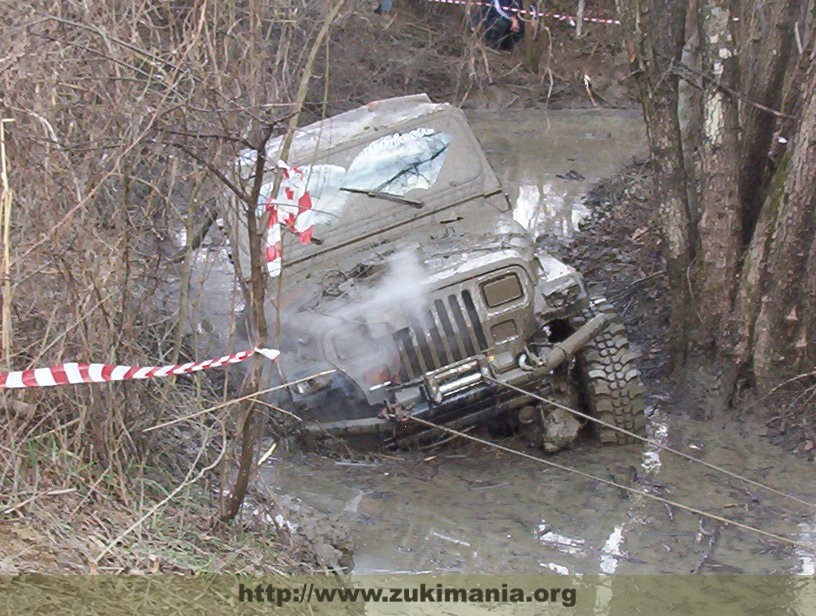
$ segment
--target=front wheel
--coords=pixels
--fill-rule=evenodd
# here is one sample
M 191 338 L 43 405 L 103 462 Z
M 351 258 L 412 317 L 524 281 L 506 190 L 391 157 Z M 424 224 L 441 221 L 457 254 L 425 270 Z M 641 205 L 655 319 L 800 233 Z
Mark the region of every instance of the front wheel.
M 613 307 L 604 298 L 595 298 L 590 301 L 590 306 L 570 323 L 575 329 L 598 314 L 605 314 L 611 318 L 606 328 L 576 354 L 576 367 L 580 383 L 581 394 L 590 415 L 610 425 L 641 436 L 645 434 L 644 389 L 640 372 L 636 367 L 624 327 L 615 313 Z M 592 422 L 592 429 L 599 442 L 613 444 L 629 444 L 637 441 L 634 437 L 607 426 Z

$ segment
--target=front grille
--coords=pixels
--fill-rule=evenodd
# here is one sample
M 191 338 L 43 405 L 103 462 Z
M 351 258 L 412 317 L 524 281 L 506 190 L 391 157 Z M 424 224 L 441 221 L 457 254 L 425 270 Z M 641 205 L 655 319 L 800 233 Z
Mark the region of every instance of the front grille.
M 488 348 L 488 343 L 471 292 L 466 290 L 459 295 L 451 294 L 446 297 L 435 299 L 425 313 L 409 319 L 410 326 L 397 332 L 394 337 L 400 356 L 400 382 L 408 382 L 429 372 L 474 355 Z

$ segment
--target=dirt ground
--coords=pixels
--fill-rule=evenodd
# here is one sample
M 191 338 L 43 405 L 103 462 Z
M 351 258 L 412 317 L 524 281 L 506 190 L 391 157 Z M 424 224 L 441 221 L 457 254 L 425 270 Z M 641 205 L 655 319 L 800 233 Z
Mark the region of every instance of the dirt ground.
M 575 29 L 565 21 L 544 19 L 537 35 L 544 48 L 536 74 L 525 69 L 523 44 L 510 51 L 494 51 L 486 47 L 480 38 L 469 33 L 464 7 L 439 4 L 425 0 L 397 0 L 391 14 L 379 15 L 370 10 L 377 2 L 357 2 L 354 10 L 348 12 L 332 35 L 327 111 L 330 115 L 375 99 L 424 92 L 434 100 L 451 102 L 466 108 L 501 110 L 508 107 L 577 108 L 597 106 L 628 107 L 638 104 L 618 25 L 585 24 L 582 38 L 575 39 Z M 587 16 L 609 17 L 614 15 L 614 3 L 607 0 L 588 2 Z M 312 107 L 316 115 L 322 113 L 322 97 L 325 74 L 325 62 L 322 78 L 316 78 Z M 554 13 L 574 13 L 575 2 L 547 2 L 548 10 Z

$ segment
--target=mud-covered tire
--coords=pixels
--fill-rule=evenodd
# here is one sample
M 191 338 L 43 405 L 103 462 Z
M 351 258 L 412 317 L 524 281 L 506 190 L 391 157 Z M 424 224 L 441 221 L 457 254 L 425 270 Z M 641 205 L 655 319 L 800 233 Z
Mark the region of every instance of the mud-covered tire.
M 606 328 L 583 348 L 576 356 L 576 366 L 583 399 L 589 415 L 614 426 L 642 436 L 645 435 L 644 390 L 640 372 L 636 367 L 625 329 L 611 305 L 604 298 L 594 298 L 581 316 L 574 319 L 572 325 L 577 327 L 600 313 L 611 318 Z M 629 444 L 637 441 L 634 437 L 592 421 L 591 429 L 599 442 L 611 444 Z

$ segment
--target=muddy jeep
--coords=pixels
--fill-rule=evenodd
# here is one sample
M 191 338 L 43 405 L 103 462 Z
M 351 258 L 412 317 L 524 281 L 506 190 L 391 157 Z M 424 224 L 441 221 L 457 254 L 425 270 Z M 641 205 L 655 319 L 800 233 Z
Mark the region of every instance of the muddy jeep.
M 288 162 L 306 177 L 311 202 L 308 234 L 282 231 L 282 269 L 271 276 L 268 318 L 272 332 L 280 315 L 280 369 L 268 369 L 270 384 L 283 378 L 287 383 L 334 369 L 332 374 L 302 380 L 288 388 L 287 399 L 275 402 L 301 417 L 306 431 L 349 437 L 372 434 L 394 446 L 445 436 L 413 417 L 460 429 L 501 418 L 538 446 L 552 452 L 570 443 L 585 422 L 559 407 L 576 408 L 607 423 L 636 433 L 643 429 L 643 388 L 623 328 L 605 301 L 589 299 L 581 274 L 535 246 L 534 239 L 513 218 L 512 207 L 460 110 L 420 95 L 379 101 L 304 128 L 297 133 Z M 591 429 L 602 443 L 628 443 L 632 437 L 593 422 Z M 231 241 L 246 264 L 246 229 L 232 217 Z M 271 161 L 281 147 L 279 138 L 267 146 Z M 245 159 L 242 175 L 249 180 L 253 161 Z M 555 405 L 532 398 L 525 391 L 553 401 Z M 271 173 L 265 191 L 272 191 Z

